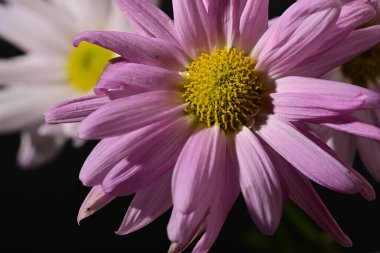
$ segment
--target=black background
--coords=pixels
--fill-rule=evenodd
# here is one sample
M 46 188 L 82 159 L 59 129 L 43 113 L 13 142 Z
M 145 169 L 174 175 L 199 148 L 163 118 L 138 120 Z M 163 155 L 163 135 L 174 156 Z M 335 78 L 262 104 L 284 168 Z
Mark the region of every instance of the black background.
M 168 213 L 161 217 L 157 221 L 135 233 L 125 236 L 118 236 L 113 233 L 118 227 L 130 202 L 131 196 L 117 199 L 93 216 L 85 220 L 78 226 L 76 222 L 77 212 L 89 189 L 81 185 L 78 176 L 81 165 L 96 143 L 92 142 L 88 143 L 81 149 L 74 149 L 68 144 L 63 153 L 53 162 L 37 170 L 29 171 L 22 171 L 15 165 L 15 158 L 19 143 L 19 136 L 16 132 L 14 135 L 0 136 L 0 159 L 1 163 L 0 176 L 0 228 L 1 232 L 0 243 L 0 252 L 32 252 L 43 251 L 58 252 L 66 250 L 72 250 L 86 252 L 115 252 L 119 250 L 126 252 L 166 252 L 169 244 L 166 234 L 166 225 L 169 217 Z M 318 187 L 319 192 L 332 213 L 342 227 L 354 242 L 354 247 L 350 249 L 339 249 L 343 252 L 366 252 L 380 250 L 380 200 L 373 202 L 367 202 L 359 196 L 348 196 L 329 191 Z M 232 211 L 218 239 L 211 252 L 255 252 L 247 241 L 247 233 L 256 229 L 247 212 L 243 201 L 240 197 Z M 271 17 L 280 15 L 293 1 L 287 0 L 272 0 L 270 8 Z M 0 40 L 0 57 L 9 57 L 20 53 L 17 49 Z M 355 166 L 364 176 L 372 182 L 378 193 L 380 188 L 363 169 L 358 158 Z M 169 0 L 165 0 L 161 6 L 171 16 L 171 4 Z M 294 244 L 303 243 L 295 240 Z

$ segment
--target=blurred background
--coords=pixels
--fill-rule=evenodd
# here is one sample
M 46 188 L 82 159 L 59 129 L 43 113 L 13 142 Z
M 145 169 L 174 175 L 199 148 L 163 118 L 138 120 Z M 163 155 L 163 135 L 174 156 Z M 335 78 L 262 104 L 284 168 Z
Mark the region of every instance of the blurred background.
M 114 234 L 120 223 L 132 197 L 119 198 L 91 217 L 83 221 L 80 226 L 76 222 L 77 212 L 89 189 L 81 185 L 78 176 L 81 165 L 97 142 L 89 142 L 80 149 L 73 149 L 70 145 L 66 146 L 63 153 L 52 162 L 36 170 L 24 171 L 17 167 L 15 162 L 19 141 L 19 134 L 0 136 L 0 159 L 1 163 L 0 174 L 0 227 L 2 234 L 0 246 L 0 252 L 23 252 L 76 250 L 84 252 L 92 252 L 121 250 L 125 252 L 166 252 L 170 244 L 166 234 L 166 225 L 169 218 L 169 212 L 150 225 L 130 235 L 118 236 Z M 255 227 L 249 216 L 242 198 L 238 200 L 228 218 L 220 235 L 211 252 L 342 252 L 380 252 L 380 200 L 368 202 L 357 195 L 351 196 L 340 194 L 317 187 L 318 191 L 335 218 L 354 243 L 354 247 L 347 249 L 336 244 L 297 208 L 289 203 L 286 209 L 280 227 L 273 237 L 262 236 Z M 279 16 L 294 0 L 271 0 L 270 5 L 270 17 Z M 22 54 L 20 50 L 0 39 L 0 58 L 10 57 Z M 373 180 L 363 168 L 361 162 L 357 157 L 354 167 L 371 182 L 379 195 L 380 185 Z M 162 7 L 167 14 L 172 15 L 171 0 L 163 0 Z

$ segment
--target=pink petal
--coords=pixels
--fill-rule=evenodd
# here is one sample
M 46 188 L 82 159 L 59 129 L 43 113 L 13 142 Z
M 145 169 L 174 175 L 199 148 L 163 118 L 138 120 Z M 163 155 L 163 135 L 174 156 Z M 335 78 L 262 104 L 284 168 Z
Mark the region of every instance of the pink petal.
M 173 7 L 174 19 L 174 23 L 177 34 L 182 46 L 187 53 L 194 59 L 203 52 L 207 52 L 209 48 L 208 40 L 207 35 L 207 31 L 208 19 L 206 10 L 204 5 L 202 1 L 192 1 L 172 0 Z
M 290 76 L 292 77 L 287 77 L 276 80 L 276 93 L 301 93 L 320 96 L 327 96 L 359 100 L 363 101 L 363 106 L 360 108 L 371 108 L 378 107 L 380 103 L 380 94 L 376 92 L 358 86 L 345 83 L 306 77 Z
M 376 180 L 380 182 L 380 158 L 379 154 L 380 150 L 380 145 L 379 143 L 369 139 L 365 138 L 359 138 L 358 141 L 358 147 L 361 159 L 363 163 L 367 169 Z
M 221 189 L 218 190 L 218 195 L 215 199 L 211 204 L 210 211 L 207 220 L 205 233 L 196 245 L 193 252 L 208 252 L 215 241 L 227 217 L 230 210 L 235 202 L 237 198 L 240 193 L 240 189 L 238 176 L 237 169 L 234 167 L 229 154 L 226 154 L 226 163 L 225 182 L 223 182 Z M 227 151 L 231 151 L 230 149 Z
M 254 47 L 260 38 L 268 28 L 268 10 L 269 0 L 251 0 L 246 2 L 248 3 L 244 6 L 244 10 L 241 14 L 239 31 L 240 35 L 239 42 L 239 48 L 243 49 L 248 53 Z
M 294 4 L 271 26 L 258 42 L 252 53 L 252 57 L 257 60 L 256 69 L 267 72 L 272 77 L 277 78 L 286 75 L 288 71 L 312 54 L 326 38 L 338 19 L 341 7 L 339 1 L 311 0 L 298 1 Z
M 220 184 L 217 180 L 221 177 L 217 175 L 224 169 L 224 161 L 226 149 L 226 136 L 217 125 L 211 128 L 204 128 L 192 134 L 182 150 L 174 169 L 172 185 L 173 199 L 174 207 L 178 210 L 184 213 L 188 213 L 194 211 L 202 202 L 206 202 L 213 198 L 212 192 L 214 184 Z
M 318 109 L 338 111 L 351 111 L 359 108 L 363 105 L 363 101 L 359 99 L 345 98 L 328 95 L 314 95 L 316 94 L 281 92 L 283 93 L 271 93 L 270 96 L 273 100 L 272 99 L 272 104 L 276 107 L 291 107 L 295 109 L 304 110 L 304 108 L 313 109 Z
M 187 248 L 191 242 L 203 232 L 204 228 L 204 223 L 206 219 L 208 209 L 210 203 L 201 202 L 197 209 L 187 214 L 181 212 L 174 208 L 173 208 L 172 212 L 167 228 L 168 237 L 172 243 L 168 252 L 181 252 Z
M 352 116 L 344 114 L 339 115 L 339 116 L 331 118 L 310 120 L 311 122 L 315 122 L 321 125 L 325 126 L 341 131 L 373 139 L 374 140 L 380 141 L 380 128 L 360 121 L 360 120 Z
M 122 32 L 108 31 L 87 31 L 81 33 L 75 37 L 73 44 L 77 46 L 83 41 L 87 41 L 115 52 L 131 62 L 155 66 L 176 70 L 182 70 L 187 66 L 187 62 L 182 53 L 171 44 L 161 39 L 145 37 L 139 35 Z
M 328 139 L 327 143 L 329 147 L 330 147 L 336 152 L 338 156 L 348 164 L 352 165 L 354 160 L 357 147 L 356 138 L 352 136 L 349 134 L 331 129 L 334 133 L 332 137 Z
M 100 141 L 87 158 L 82 167 L 79 177 L 83 184 L 87 186 L 92 186 L 100 184 L 108 172 L 118 163 L 127 156 L 133 148 L 146 139 L 150 140 L 153 133 L 157 132 L 168 123 L 164 121 L 141 128 L 124 135 L 110 138 L 105 138 Z
M 77 219 L 78 224 L 79 224 L 81 220 L 90 216 L 105 206 L 112 201 L 115 197 L 112 196 L 104 193 L 99 185 L 94 187 L 93 187 L 82 204 L 79 211 Z
M 156 130 L 149 136 L 145 137 L 138 143 L 133 146 L 126 159 L 126 163 L 122 161 L 120 165 L 115 166 L 107 175 L 103 181 L 102 186 L 104 191 L 117 195 L 127 195 L 136 192 L 145 187 L 164 175 L 167 171 L 172 170 L 183 147 L 192 131 L 192 125 L 187 118 L 181 118 L 172 122 L 167 122 L 165 126 L 160 125 L 161 130 Z
M 380 26 L 379 25 L 353 31 L 346 39 L 325 52 L 309 58 L 304 61 L 288 72 L 288 75 L 308 76 L 313 77 L 318 77 L 330 71 L 371 48 L 378 44 L 380 41 Z
M 247 128 L 245 126 L 236 136 L 236 152 L 239 171 L 239 179 L 242 192 L 252 218 L 259 229 L 265 234 L 270 235 L 274 233 L 278 226 L 286 198 L 286 190 L 282 189 L 281 180 L 274 167 L 269 157 L 258 138 Z
M 350 1 L 342 6 L 341 12 L 338 20 L 336 24 L 330 33 L 325 42 L 321 44 L 320 48 L 315 52 L 314 57 L 320 54 L 331 47 L 342 41 L 353 31 L 366 22 L 372 19 L 376 13 L 373 7 L 368 0 L 357 0 L 355 1 Z
M 136 193 L 132 201 L 124 218 L 120 227 L 116 233 L 120 235 L 125 235 L 133 232 L 147 225 L 163 214 L 165 212 L 172 206 L 171 193 L 171 180 L 172 173 L 167 174 L 149 186 Z
M 178 45 L 178 40 L 176 37 L 174 26 L 172 21 L 167 15 L 148 0 L 118 0 L 117 2 L 120 8 L 127 17 L 133 29 L 136 33 L 140 35 L 158 38 L 169 42 L 174 45 Z
M 67 101 L 59 104 L 49 110 L 44 114 L 46 123 L 52 124 L 63 123 L 75 122 L 79 122 L 85 119 L 89 115 L 110 101 L 109 97 L 103 96 L 91 95 Z
M 151 91 L 153 90 L 172 89 L 177 88 L 182 83 L 183 78 L 178 71 L 172 71 L 162 68 L 153 66 L 131 63 L 124 63 L 111 66 L 103 73 L 98 82 L 96 89 L 108 90 L 113 88 L 124 89 L 128 89 L 136 87 L 140 89 L 143 89 Z M 119 87 L 113 87 L 115 83 L 119 84 Z
M 306 177 L 297 172 L 297 170 L 284 160 L 273 152 L 272 153 L 272 157 L 274 158 L 278 168 L 287 184 L 289 191 L 289 195 L 292 200 L 299 206 L 323 229 L 333 236 L 334 239 L 342 245 L 348 247 L 352 246 L 352 242 L 344 233 L 325 206 L 310 182 Z
M 315 120 L 319 119 L 323 118 L 321 119 L 332 117 L 336 117 L 340 115 L 341 115 L 341 113 L 334 111 L 312 108 L 304 108 L 286 107 L 276 106 L 273 110 L 274 113 L 289 121 L 306 120 L 315 119 Z
M 176 118 L 182 113 L 183 109 L 186 105 L 182 103 L 180 94 L 176 92 L 162 91 L 157 91 L 153 92 L 145 93 L 123 98 L 117 99 L 105 105 L 90 115 L 84 120 L 82 122 L 78 130 L 79 136 L 84 139 L 99 139 L 123 134 L 165 119 Z
M 362 183 L 352 173 L 350 169 L 345 166 L 329 154 L 313 141 L 303 135 L 302 133 L 289 123 L 274 117 L 269 117 L 265 125 L 262 125 L 261 128 L 256 131 L 272 148 L 303 174 L 314 181 L 323 186 L 336 191 L 346 193 L 357 193 L 362 187 Z
M 376 194 L 373 188 L 370 183 L 357 172 L 353 169 L 352 170 L 351 165 L 340 159 L 334 151 L 318 138 L 318 136 L 313 133 L 304 123 L 300 122 L 295 122 L 293 123 L 304 135 L 315 143 L 327 153 L 345 166 L 350 172 L 355 177 L 361 182 L 362 186 L 360 190 L 360 194 L 366 199 L 368 200 L 372 200 L 375 198 Z

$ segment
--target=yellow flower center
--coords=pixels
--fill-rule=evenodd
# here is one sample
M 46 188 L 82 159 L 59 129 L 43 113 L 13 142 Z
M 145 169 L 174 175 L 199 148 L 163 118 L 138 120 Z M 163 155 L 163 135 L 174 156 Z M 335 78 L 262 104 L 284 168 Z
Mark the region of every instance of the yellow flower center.
M 209 127 L 219 125 L 226 132 L 236 132 L 240 130 L 242 126 L 250 126 L 253 122 L 254 116 L 258 113 L 263 102 L 263 97 L 266 92 L 260 77 L 255 69 L 255 62 L 252 58 L 245 56 L 243 51 L 238 52 L 235 48 L 231 49 L 223 48 L 225 49 L 217 49 L 211 54 L 205 53 L 201 55 L 188 66 L 187 70 L 183 73 L 185 77 L 183 84 L 183 98 L 188 105 L 183 111 L 193 117 L 194 121 L 201 125 Z
M 376 82 L 379 77 L 380 79 L 380 44 L 377 44 L 376 46 L 364 53 L 350 61 L 342 65 L 341 70 L 342 74 L 347 78 L 354 84 L 362 86 L 367 86 L 371 82 Z M 359 28 L 370 27 L 374 23 L 368 23 Z
M 67 64 L 67 69 L 69 81 L 72 87 L 76 90 L 80 92 L 86 92 L 90 90 L 95 86 L 97 81 L 101 74 L 105 66 L 111 58 L 115 55 L 110 51 L 95 45 L 86 42 L 82 42 L 77 48 L 74 48 L 69 57 Z

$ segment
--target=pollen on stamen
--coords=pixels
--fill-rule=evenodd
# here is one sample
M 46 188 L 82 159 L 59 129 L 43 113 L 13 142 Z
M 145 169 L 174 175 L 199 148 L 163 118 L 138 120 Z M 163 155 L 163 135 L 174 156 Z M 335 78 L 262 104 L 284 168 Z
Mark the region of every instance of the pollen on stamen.
M 252 58 L 245 56 L 243 51 L 238 51 L 234 48 L 230 49 L 225 48 L 223 49 L 215 49 L 212 54 L 205 53 L 201 55 L 188 66 L 187 70 L 183 73 L 185 78 L 183 82 L 183 97 L 188 106 L 183 110 L 192 117 L 197 124 L 209 127 L 219 125 L 226 133 L 237 132 L 244 126 L 251 126 L 263 103 L 263 97 L 267 91 L 261 78 L 255 68 L 256 63 Z

